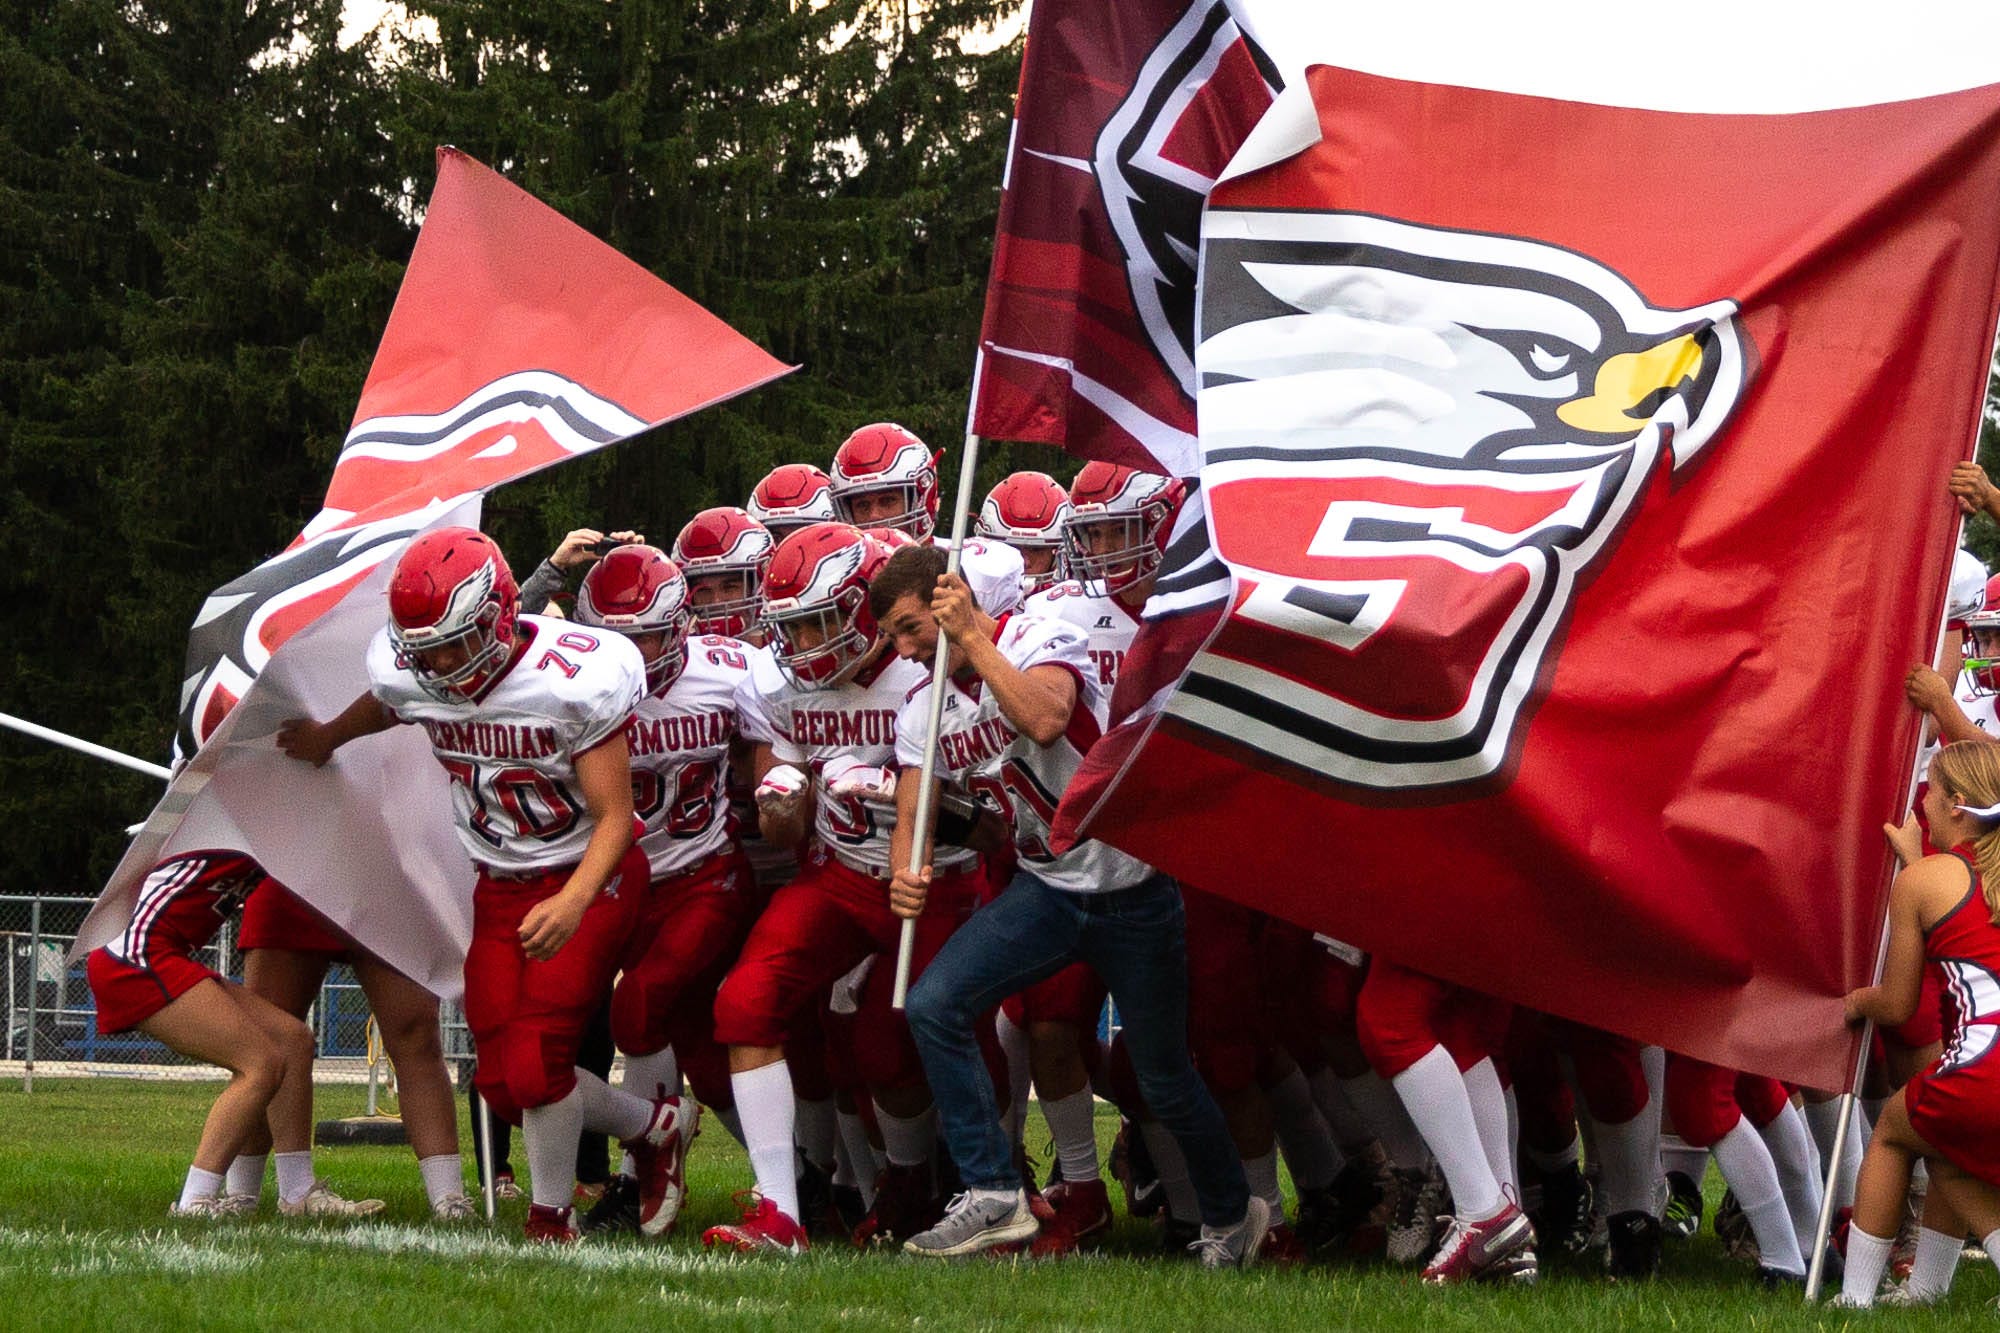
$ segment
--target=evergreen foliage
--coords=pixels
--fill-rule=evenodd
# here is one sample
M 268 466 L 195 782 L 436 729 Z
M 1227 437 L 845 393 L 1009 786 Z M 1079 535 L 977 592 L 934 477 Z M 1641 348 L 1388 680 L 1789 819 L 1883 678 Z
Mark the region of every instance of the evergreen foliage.
M 407 259 L 440 144 L 457 144 L 658 274 L 802 371 L 766 389 L 488 497 L 488 522 L 524 573 L 572 526 L 635 526 L 665 545 L 697 508 L 738 502 L 778 462 L 827 460 L 845 433 L 868 420 L 897 419 L 938 445 L 961 435 L 1020 47 L 1012 0 L 415 0 L 408 24 L 341 49 L 339 0 L 265 0 L 220 8 L 187 0 L 0 0 L 0 596 L 10 630 L 0 651 L 0 709 L 164 763 L 189 623 L 209 591 L 283 548 L 317 509 Z M 0 858 L 0 891 L 94 892 L 161 787 L 155 780 L 0 731 L 0 817 L 31 831 Z M 987 485 L 1014 466 L 1060 467 L 1052 450 L 996 445 L 981 473 Z

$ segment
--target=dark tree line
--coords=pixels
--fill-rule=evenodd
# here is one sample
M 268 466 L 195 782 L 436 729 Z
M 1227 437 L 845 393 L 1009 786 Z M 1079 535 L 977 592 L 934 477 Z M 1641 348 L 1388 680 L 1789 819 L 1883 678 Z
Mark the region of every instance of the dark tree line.
M 252 0 L 221 6 L 185 0 L 0 0 L 0 615 L 0 709 L 164 763 L 189 622 L 207 592 L 282 548 L 317 510 L 415 236 L 437 144 L 456 144 L 602 237 L 803 371 L 766 389 L 488 497 L 488 524 L 524 569 L 576 524 L 636 525 L 664 544 L 696 508 L 735 502 L 776 462 L 824 459 L 855 424 L 891 417 L 942 445 L 962 430 L 1020 42 L 996 40 L 1019 0 L 416 0 L 409 26 L 341 49 L 339 0 Z M 94 892 L 160 788 L 158 782 L 0 730 L 0 816 L 14 832 L 0 856 L 0 892 Z M 996 448 L 982 473 L 1056 464 L 1048 450 Z

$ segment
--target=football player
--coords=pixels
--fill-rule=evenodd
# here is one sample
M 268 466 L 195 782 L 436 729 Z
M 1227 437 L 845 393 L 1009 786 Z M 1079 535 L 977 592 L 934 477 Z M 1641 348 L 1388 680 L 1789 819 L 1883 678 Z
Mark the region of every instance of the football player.
M 401 723 L 422 724 L 451 783 L 460 840 L 478 868 L 472 943 L 465 962 L 465 1012 L 478 1055 L 476 1082 L 486 1103 L 524 1131 L 533 1181 L 526 1235 L 538 1241 L 573 1241 L 578 1233 L 571 1220 L 578 1136 L 585 1127 L 619 1137 L 634 1157 L 644 1223 L 678 1201 L 681 1155 L 697 1129 L 699 1107 L 675 1097 L 646 1100 L 610 1086 L 575 1062 L 582 1032 L 609 986 L 650 880 L 645 852 L 636 844 L 626 725 L 646 693 L 644 660 L 629 639 L 519 612 L 516 584 L 496 544 L 471 528 L 440 528 L 414 539 L 399 559 L 389 586 L 389 621 L 367 650 L 370 689 L 330 722 L 294 718 L 279 729 L 278 746 L 295 759 L 323 766 L 343 744 Z
M 1067 492 L 1053 477 L 1037 471 L 1020 471 L 1007 476 L 986 495 L 976 522 L 976 534 L 990 542 L 1006 544 L 1021 554 L 1023 562 L 1023 596 L 1030 596 L 1059 581 L 1064 530 L 1071 511 Z
M 748 515 L 765 529 L 775 544 L 808 525 L 837 520 L 828 475 L 811 464 L 795 463 L 777 467 L 756 484 L 744 507 Z
M 1205 1266 L 1247 1266 L 1256 1260 L 1272 1220 L 1265 1201 L 1250 1192 L 1223 1119 L 1189 1062 L 1184 927 L 1177 886 L 1147 865 L 1091 839 L 1057 855 L 1049 844 L 1054 807 L 1107 720 L 1105 695 L 1089 673 L 1086 640 L 1062 622 L 1022 614 L 997 621 L 981 609 L 965 580 L 945 574 L 941 551 L 899 551 L 870 589 L 870 603 L 903 659 L 923 672 L 897 718 L 897 757 L 905 772 L 897 788 L 894 908 L 921 923 L 941 906 L 933 856 L 916 875 L 908 870 L 918 792 L 913 774 L 928 740 L 930 674 L 920 666 L 946 651 L 950 670 L 935 749 L 940 776 L 1001 790 L 1019 860 L 1016 880 L 951 939 L 908 994 L 908 1016 L 938 1100 L 946 1140 L 967 1189 L 936 1226 L 906 1241 L 906 1251 L 928 1257 L 952 1257 L 1026 1239 L 1038 1231 L 997 1114 L 991 1078 L 972 1048 L 981 1018 L 1005 997 L 1082 959 L 1107 981 L 1120 1010 L 1141 1094 L 1181 1145 L 1197 1189 L 1204 1225 L 1194 1247 Z
M 888 558 L 888 545 L 844 523 L 806 527 L 779 543 L 765 581 L 762 617 L 770 637 L 767 653 L 755 662 L 740 710 L 747 724 L 772 738 L 756 747 L 760 829 L 767 840 L 789 848 L 811 839 L 799 877 L 774 893 L 715 999 L 716 1037 L 730 1048 L 731 1079 L 757 1187 L 739 1222 L 709 1229 L 706 1246 L 796 1254 L 808 1248 L 795 1176 L 796 1107 L 785 1047 L 824 988 L 876 953 L 895 954 L 901 925 L 889 908 L 896 712 L 924 675 L 922 667 L 898 659 L 879 635 L 867 601 L 868 582 Z M 911 1195 L 935 1196 L 930 1167 L 937 1120 L 899 1015 L 882 1041 L 860 1049 L 890 1165 L 876 1209 L 894 1201 L 902 1234 L 908 1234 Z M 955 849 L 940 856 L 938 910 L 919 926 L 915 959 L 920 970 L 972 906 L 977 887 L 975 854 Z
M 578 624 L 623 635 L 641 651 L 647 690 L 627 726 L 635 812 L 645 827 L 638 841 L 649 862 L 651 881 L 622 957 L 622 972 L 610 1002 L 613 1038 L 626 1057 L 625 1087 L 650 1100 L 680 1093 L 682 1070 L 676 1052 L 709 1045 L 713 995 L 746 932 L 756 903 L 750 867 L 732 833 L 725 776 L 737 736 L 736 697 L 749 673 L 748 645 L 720 634 L 692 637 L 689 582 L 664 552 L 644 544 L 617 547 L 591 568 L 578 593 L 574 618 Z M 678 1200 L 642 1218 L 638 1182 L 628 1160 L 586 1222 L 584 1230 L 635 1229 L 647 1235 L 665 1234 L 678 1214 Z M 712 1104 L 728 1087 L 695 1089 Z
M 286 1215 L 359 1216 L 382 1211 L 382 1200 L 344 1200 L 316 1178 L 311 1166 L 313 1034 L 301 1020 L 195 960 L 231 913 L 268 878 L 256 862 L 240 852 L 221 850 L 180 854 L 155 865 L 139 887 L 131 922 L 117 939 L 90 952 L 86 968 L 100 1034 L 110 1035 L 136 1028 L 180 1054 L 230 1070 L 231 1079 L 209 1112 L 173 1215 L 213 1219 L 245 1211 L 224 1197 L 225 1173 L 239 1154 L 259 1140 L 274 1147 L 280 1162 L 280 1211 Z
M 833 503 L 841 520 L 865 531 L 900 533 L 917 544 L 934 544 L 940 500 L 935 455 L 923 441 L 899 424 L 880 422 L 858 427 L 837 449 L 829 474 Z M 996 616 L 1017 609 L 1023 596 L 1024 565 L 1021 553 L 1005 544 L 968 537 L 961 554 L 961 571 L 983 609 Z

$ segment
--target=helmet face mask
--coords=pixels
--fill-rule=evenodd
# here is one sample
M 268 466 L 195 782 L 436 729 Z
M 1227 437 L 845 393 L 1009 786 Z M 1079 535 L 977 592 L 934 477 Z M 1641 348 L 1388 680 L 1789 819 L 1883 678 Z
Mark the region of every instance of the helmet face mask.
M 838 683 L 872 646 L 872 639 L 864 636 L 856 625 L 853 605 L 822 604 L 784 613 L 771 613 L 763 622 L 771 638 L 776 660 L 788 679 L 801 688 L 824 688 Z
M 701 511 L 682 529 L 673 546 L 673 558 L 685 576 L 689 587 L 694 629 L 697 633 L 740 636 L 751 631 L 757 616 L 762 585 L 775 543 L 770 533 L 745 510 L 724 506 Z
M 679 568 L 660 550 L 644 544 L 619 547 L 593 565 L 578 592 L 575 617 L 578 623 L 617 632 L 633 639 L 645 662 L 648 691 L 654 694 L 664 693 L 678 679 L 688 660 L 687 639 L 691 622 L 688 585 Z
M 1071 510 L 1063 525 L 1063 560 L 1066 576 L 1100 588 L 1104 594 L 1116 594 L 1153 575 L 1163 565 L 1168 538 L 1185 494 L 1184 484 L 1177 480 L 1095 460 L 1081 469 L 1070 492 Z
M 1981 696 L 2000 694 L 2000 614 L 1983 612 L 1967 619 L 1966 641 L 1968 650 L 1964 660 L 1964 670 L 1975 694 Z
M 920 542 L 932 539 L 940 504 L 934 458 L 929 448 L 914 434 L 895 423 L 877 422 L 858 428 L 838 447 L 829 474 L 833 506 L 841 520 L 863 530 L 899 530 Z
M 776 551 L 764 587 L 760 627 L 766 632 L 778 666 L 791 684 L 802 689 L 823 689 L 840 683 L 877 646 L 878 630 L 867 604 L 868 581 L 888 558 L 889 545 L 846 524 L 832 523 L 811 526 L 787 539 Z
M 516 639 L 519 592 L 499 547 L 483 534 L 468 528 L 441 528 L 414 539 L 398 561 L 390 583 L 388 634 L 399 664 L 410 671 L 424 692 L 443 703 L 475 702 L 510 660 Z

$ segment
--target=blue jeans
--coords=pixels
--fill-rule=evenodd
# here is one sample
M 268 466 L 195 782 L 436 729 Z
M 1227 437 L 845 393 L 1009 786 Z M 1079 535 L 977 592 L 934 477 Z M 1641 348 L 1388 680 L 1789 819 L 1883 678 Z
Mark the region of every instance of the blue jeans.
M 999 897 L 981 908 L 953 934 L 908 993 L 906 1017 L 932 1087 L 944 1137 L 963 1180 L 969 1187 L 1003 1190 L 1021 1186 L 1010 1144 L 999 1122 L 995 1091 L 977 1044 L 974 1025 L 1004 999 L 1080 960 L 1095 968 L 1117 1004 L 1132 1064 L 1148 1108 L 1181 1145 L 1205 1224 L 1230 1227 L 1242 1219 L 1248 1202 L 1247 1178 L 1221 1112 L 1192 1067 L 1187 1038 L 1187 970 L 1184 913 L 1177 884 L 1162 874 L 1129 889 L 1091 894 L 1057 891 L 1023 870 Z

